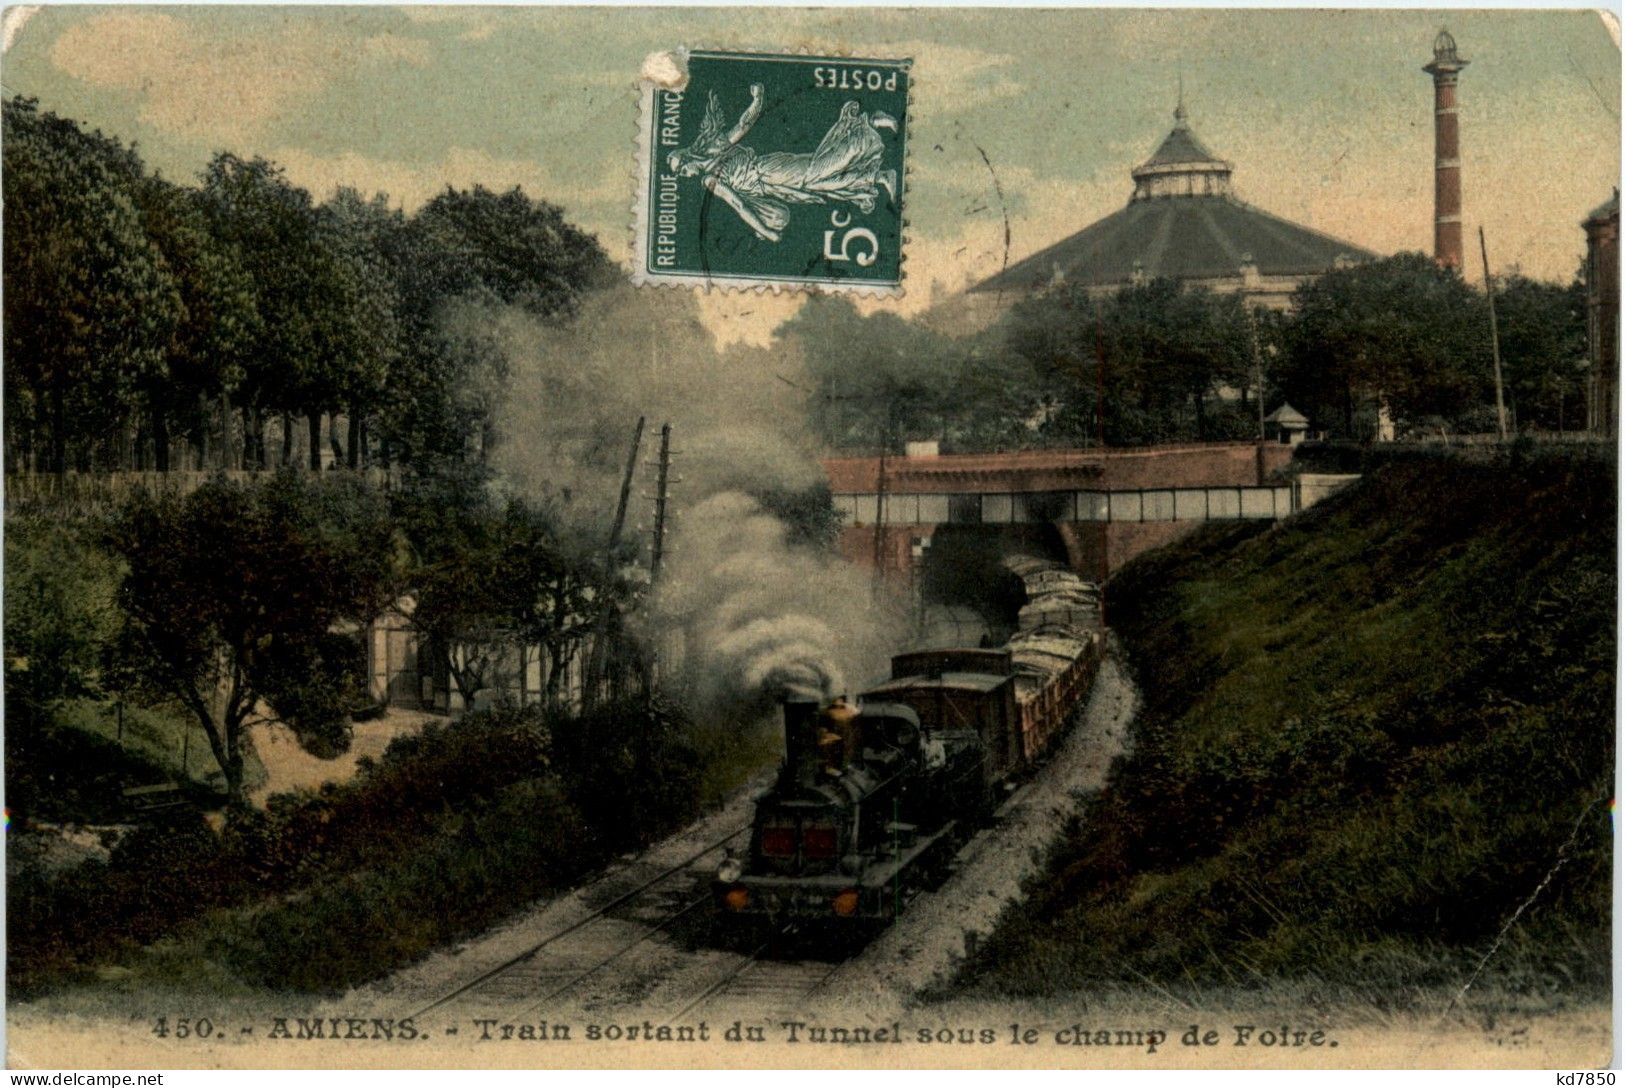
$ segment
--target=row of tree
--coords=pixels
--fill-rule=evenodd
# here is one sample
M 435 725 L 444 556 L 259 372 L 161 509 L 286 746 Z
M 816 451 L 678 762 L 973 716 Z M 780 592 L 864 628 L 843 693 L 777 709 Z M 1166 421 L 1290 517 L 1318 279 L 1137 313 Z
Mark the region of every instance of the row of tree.
M 962 450 L 1032 446 L 1142 445 L 1193 440 L 1243 439 L 1258 436 L 1260 384 L 1266 409 L 1289 402 L 1310 417 L 1316 429 L 1346 437 L 1369 438 L 1379 407 L 1409 429 L 1494 430 L 1493 360 L 1488 296 L 1421 254 L 1402 254 L 1329 272 L 1298 290 L 1286 312 L 1251 309 L 1241 298 L 1156 280 L 1100 297 L 1079 286 L 1061 286 L 1016 304 L 997 325 L 961 340 L 891 314 L 862 315 L 844 299 L 812 299 L 779 333 L 802 344 L 812 384 L 811 415 L 825 441 L 839 448 L 895 447 L 905 438 L 937 437 Z M 1508 414 L 1524 429 L 1561 430 L 1583 422 L 1586 354 L 1584 285 L 1545 283 L 1515 274 L 1496 284 L 1496 303 Z
M 334 455 L 353 465 L 477 457 L 489 445 L 505 364 L 479 317 L 482 308 L 511 304 L 548 320 L 569 314 L 581 292 L 608 280 L 611 265 L 595 240 L 564 220 L 559 209 L 519 191 L 447 190 L 411 214 L 344 188 L 319 204 L 272 163 L 220 152 L 190 187 L 148 171 L 133 149 L 18 97 L 3 103 L 5 399 L 8 459 L 14 467 L 43 471 L 133 468 L 271 467 L 294 460 L 298 431 L 309 430 L 301 449 L 313 468 L 323 463 L 323 420 Z M 340 413 L 348 425 L 342 438 L 331 425 Z M 180 450 L 189 451 L 190 464 L 173 464 Z

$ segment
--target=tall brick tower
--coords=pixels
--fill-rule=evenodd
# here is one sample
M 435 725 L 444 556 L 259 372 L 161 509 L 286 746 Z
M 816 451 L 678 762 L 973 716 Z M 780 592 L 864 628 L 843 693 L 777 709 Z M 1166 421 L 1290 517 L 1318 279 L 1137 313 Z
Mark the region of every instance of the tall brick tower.
M 1461 183 L 1458 113 L 1456 90 L 1459 72 L 1469 62 L 1458 57 L 1456 42 L 1447 30 L 1441 30 L 1434 42 L 1434 59 L 1422 69 L 1432 75 L 1435 89 L 1435 259 L 1442 266 L 1460 269 L 1463 261 Z

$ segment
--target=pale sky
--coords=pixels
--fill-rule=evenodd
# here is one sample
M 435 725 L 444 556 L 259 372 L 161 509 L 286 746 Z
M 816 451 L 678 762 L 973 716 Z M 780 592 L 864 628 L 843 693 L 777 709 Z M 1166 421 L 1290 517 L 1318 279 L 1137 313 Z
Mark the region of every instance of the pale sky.
M 1469 63 L 1460 83 L 1465 235 L 1487 230 L 1492 266 L 1567 282 L 1584 253 L 1580 220 L 1619 184 L 1620 54 L 1612 33 L 1595 12 L 927 9 L 254 8 L 45 7 L 10 38 L 0 78 L 6 89 L 135 144 L 151 168 L 190 182 L 216 149 L 274 159 L 320 199 L 341 183 L 415 207 L 445 185 L 520 186 L 560 205 L 624 264 L 629 262 L 639 64 L 649 52 L 687 46 L 914 58 L 905 298 L 880 305 L 911 313 L 1000 269 L 1007 255 L 1011 264 L 1124 205 L 1131 189 L 1128 170 L 1148 156 L 1168 130 L 1181 75 L 1193 128 L 1215 153 L 1235 163 L 1234 188 L 1241 200 L 1382 253 L 1432 247 L 1432 86 L 1423 71 L 1436 31 L 1447 25 Z M 709 296 L 706 318 L 722 338 L 760 341 L 799 304 L 797 295 Z

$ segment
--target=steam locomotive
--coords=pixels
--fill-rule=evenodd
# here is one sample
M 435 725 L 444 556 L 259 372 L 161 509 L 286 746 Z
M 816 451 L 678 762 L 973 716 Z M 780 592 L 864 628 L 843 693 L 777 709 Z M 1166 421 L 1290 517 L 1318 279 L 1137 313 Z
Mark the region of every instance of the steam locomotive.
M 783 702 L 786 755 L 775 784 L 757 800 L 747 854 L 723 860 L 712 886 L 719 912 L 730 923 L 829 920 L 853 928 L 895 920 L 912 889 L 934 885 L 971 829 L 988 818 L 1005 791 L 1050 753 L 1089 691 L 1102 655 L 1103 629 L 1099 589 L 1054 561 L 1018 555 L 1003 562 L 1026 591 L 1014 632 L 1002 648 L 923 650 L 894 656 L 889 680 L 860 695 L 855 705 L 840 697 L 827 704 L 803 696 Z

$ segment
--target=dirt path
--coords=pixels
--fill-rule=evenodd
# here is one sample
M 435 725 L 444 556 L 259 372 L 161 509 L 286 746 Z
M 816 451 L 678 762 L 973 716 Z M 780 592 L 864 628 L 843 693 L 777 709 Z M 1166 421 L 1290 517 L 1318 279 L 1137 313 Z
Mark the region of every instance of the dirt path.
M 354 777 L 358 762 L 363 756 L 377 760 L 393 740 L 400 736 L 420 732 L 428 723 L 449 721 L 442 715 L 392 707 L 382 718 L 353 724 L 351 746 L 347 752 L 332 760 L 321 759 L 303 751 L 289 727 L 278 722 L 261 720 L 252 726 L 250 733 L 255 751 L 267 773 L 267 780 L 248 795 L 251 803 L 262 806 L 272 794 L 299 788 L 317 788 L 326 782 L 346 782 Z

